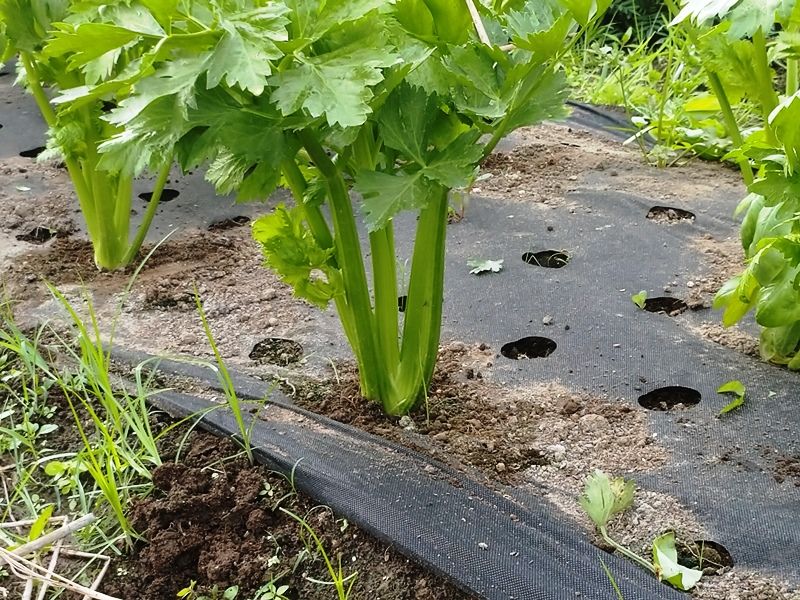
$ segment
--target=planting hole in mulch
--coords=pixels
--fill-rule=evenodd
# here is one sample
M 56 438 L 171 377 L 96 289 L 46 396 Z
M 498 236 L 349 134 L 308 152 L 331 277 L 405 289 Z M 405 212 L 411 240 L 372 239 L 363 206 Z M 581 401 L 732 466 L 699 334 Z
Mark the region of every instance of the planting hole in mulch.
M 398 308 L 399 312 L 405 312 L 407 304 L 407 295 L 403 295 L 398 297 Z
M 56 232 L 48 228 L 40 226 L 37 226 L 27 233 L 15 236 L 17 240 L 39 245 L 45 243 L 51 239 L 56 235 Z
M 161 195 L 160 202 L 169 202 L 173 200 L 179 196 L 180 192 L 174 189 L 170 188 L 164 188 Z M 139 198 L 145 201 L 149 202 L 152 196 L 152 192 L 143 192 L 138 195 Z
M 282 338 L 267 338 L 255 344 L 252 350 L 249 354 L 249 358 L 263 364 L 266 363 L 270 364 L 285 365 L 296 362 L 303 356 L 303 349 L 302 345 L 293 340 Z
M 647 219 L 652 220 L 658 223 L 668 223 L 682 221 L 695 221 L 695 214 L 689 211 L 673 207 L 657 206 L 653 206 L 648 212 L 646 216 Z
M 229 218 L 221 219 L 213 222 L 208 227 L 208 231 L 222 231 L 244 226 L 250 222 L 250 218 L 243 215 L 240 215 Z
M 679 298 L 669 297 L 656 297 L 654 298 L 647 298 L 644 303 L 644 310 L 653 313 L 664 313 L 670 316 L 676 316 L 682 313 L 688 309 L 688 304 Z
M 642 407 L 648 410 L 659 411 L 667 411 L 675 409 L 683 409 L 697 405 L 701 400 L 701 394 L 696 390 L 682 386 L 665 386 L 667 387 L 658 388 L 639 397 L 638 402 Z
M 702 570 L 705 575 L 719 575 L 734 566 L 734 561 L 730 552 L 720 543 L 709 540 L 698 540 L 691 542 L 685 542 L 678 545 L 678 562 L 685 567 Z
M 563 252 L 554 250 L 547 250 L 536 252 L 527 252 L 522 255 L 522 259 L 526 264 L 548 268 L 561 268 L 567 265 L 570 259 L 569 255 Z
M 18 156 L 25 158 L 36 159 L 40 154 L 46 150 L 46 146 L 40 146 L 29 149 L 21 151 Z
M 548 338 L 536 336 L 531 336 L 503 345 L 501 349 L 501 354 L 507 358 L 515 360 L 523 359 L 542 358 L 548 357 L 556 350 L 557 346 L 556 342 Z

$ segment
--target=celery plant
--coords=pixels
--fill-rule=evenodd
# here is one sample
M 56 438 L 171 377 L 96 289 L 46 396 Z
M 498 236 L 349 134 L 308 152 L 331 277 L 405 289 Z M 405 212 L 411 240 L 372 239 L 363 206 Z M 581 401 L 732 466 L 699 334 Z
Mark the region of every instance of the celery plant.
M 33 97 L 49 129 L 49 153 L 62 156 L 71 179 L 94 249 L 95 262 L 99 269 L 111 270 L 128 265 L 137 255 L 154 215 L 167 179 L 172 161 L 168 150 L 152 162 L 159 174 L 141 224 L 131 240 L 130 227 L 133 174 L 105 161 L 101 152 L 102 145 L 119 130 L 119 126 L 105 116 L 103 109 L 125 95 L 125 87 L 109 85 L 110 80 L 119 79 L 131 63 L 144 60 L 138 48 L 126 45 L 116 48 L 112 44 L 127 44 L 141 31 L 152 25 L 134 7 L 94 5 L 56 0 L 0 0 L 0 62 L 17 56 L 21 79 Z M 83 27 L 94 27 L 83 22 L 89 19 L 97 21 L 91 37 L 76 45 L 71 33 Z M 82 95 L 83 90 L 105 84 L 104 93 L 89 97 Z M 51 94 L 60 94 L 51 102 Z
M 565 84 L 557 63 L 578 32 L 607 7 L 610 0 L 223 0 L 171 3 L 131 0 L 141 20 L 158 23 L 135 39 L 105 40 L 106 52 L 152 46 L 150 60 L 129 64 L 125 82 L 131 92 L 106 118 L 123 129 L 101 148 L 104 162 L 135 173 L 145 157 L 157 156 L 173 144 L 184 170 L 210 160 L 207 176 L 221 192 L 237 191 L 242 199 L 267 197 L 278 185 L 292 190 L 294 207 L 281 206 L 254 224 L 253 235 L 262 244 L 266 262 L 303 298 L 322 307 L 333 301 L 358 362 L 363 395 L 381 403 L 389 414 L 404 414 L 422 398 L 433 372 L 438 348 L 442 306 L 448 190 L 469 186 L 481 161 L 510 130 L 564 114 Z M 407 308 L 400 323 L 393 217 L 408 209 L 419 215 L 410 273 Z M 98 31 L 92 22 L 61 32 L 62 45 L 85 46 Z M 92 99 L 119 87 L 119 82 L 89 86 L 68 96 Z M 370 287 L 359 230 L 359 220 L 367 227 L 372 279 Z M 360 210 L 355 211 L 352 192 L 358 193 Z
M 742 242 L 748 264 L 744 272 L 725 284 L 716 296 L 715 307 L 724 308 L 723 324 L 732 325 L 753 309 L 757 322 L 762 326 L 761 353 L 765 359 L 800 371 L 800 199 L 797 192 L 800 181 L 800 140 L 797 135 L 800 118 L 800 92 L 798 88 L 800 68 L 800 4 L 794 0 L 764 3 L 753 0 L 720 3 L 707 0 L 687 0 L 675 20 L 691 31 L 698 44 L 709 78 L 710 86 L 717 97 L 724 117 L 729 124 L 736 147 L 730 156 L 742 165 L 743 178 L 750 192 L 736 211 L 744 215 L 741 231 Z M 730 112 L 731 98 L 745 97 L 758 108 L 762 120 L 760 128 L 746 137 L 738 129 Z M 786 75 L 782 90 L 772 66 L 776 59 L 782 61 Z

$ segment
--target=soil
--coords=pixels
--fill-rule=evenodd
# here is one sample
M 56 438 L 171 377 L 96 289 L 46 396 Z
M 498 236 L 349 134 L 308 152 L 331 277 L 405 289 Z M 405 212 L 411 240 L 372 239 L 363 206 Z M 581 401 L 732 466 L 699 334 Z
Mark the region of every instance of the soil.
M 620 468 L 624 463 L 627 470 L 653 468 L 665 462 L 666 455 L 647 434 L 645 419 L 630 407 L 585 394 L 575 394 L 556 384 L 510 389 L 484 380 L 482 369 L 490 368 L 496 352 L 484 345 L 469 345 L 455 341 L 440 351 L 437 368 L 427 401 L 408 416 L 398 419 L 387 416 L 377 404 L 366 401 L 360 395 L 357 373 L 352 366 L 338 370 L 338 380 L 298 388 L 295 400 L 298 405 L 406 445 L 459 468 L 471 467 L 491 479 L 504 483 L 519 482 L 532 466 L 558 465 L 562 475 L 568 442 L 570 449 L 577 445 L 606 469 Z M 621 454 L 616 452 L 612 440 L 620 441 Z
M 719 344 L 753 357 L 759 357 L 759 340 L 755 337 L 734 326 L 727 328 L 716 322 L 704 322 L 697 326 L 689 325 L 689 328 L 698 334 Z
M 356 583 L 350 596 L 355 600 L 401 599 L 406 600 L 465 599 L 469 597 L 405 559 L 390 547 L 374 540 L 350 524 L 295 493 L 288 481 L 260 466 L 251 466 L 232 443 L 204 433 L 196 433 L 181 450 L 181 460 L 175 464 L 173 454 L 164 454 L 165 464 L 153 471 L 154 493 L 133 507 L 132 524 L 148 541 L 130 557 L 115 562 L 104 585 L 105 592 L 127 600 L 169 600 L 192 581 L 197 581 L 197 590 L 208 592 L 213 584 L 224 590 L 229 585 L 238 585 L 244 597 L 272 579 L 291 587 L 286 596 L 292 600 L 330 600 L 332 588 L 314 583 L 310 579 L 330 580 L 321 555 L 313 543 L 307 548 L 302 538 L 300 525 L 281 508 L 304 518 L 321 540 L 325 550 L 334 562 L 341 556 L 346 576 L 357 572 Z
M 564 125 L 550 124 L 519 130 L 510 137 L 517 144 L 509 150 L 509 144 L 504 144 L 482 164 L 482 177 L 471 190 L 474 194 L 532 203 L 540 206 L 554 208 L 567 205 L 572 209 L 578 208 L 577 202 L 565 195 L 585 184 L 598 191 L 609 190 L 622 190 L 651 198 L 654 205 L 670 207 L 680 198 L 720 197 L 719 190 L 730 190 L 734 197 L 743 197 L 741 178 L 736 170 L 713 163 L 697 161 L 667 169 L 661 169 L 644 164 L 641 153 L 634 148 L 622 146 L 618 141 Z

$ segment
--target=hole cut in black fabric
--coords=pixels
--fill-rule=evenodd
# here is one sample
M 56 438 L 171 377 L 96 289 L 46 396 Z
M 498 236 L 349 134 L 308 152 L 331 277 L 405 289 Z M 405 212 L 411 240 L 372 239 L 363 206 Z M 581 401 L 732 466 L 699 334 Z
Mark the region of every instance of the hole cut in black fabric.
M 282 338 L 267 338 L 256 343 L 249 354 L 249 358 L 260 363 L 266 363 L 280 365 L 286 365 L 297 361 L 303 356 L 303 348 L 301 344 L 293 340 Z
M 25 158 L 36 159 L 40 154 L 46 150 L 46 146 L 40 146 L 29 149 L 21 151 L 18 156 Z
M 522 255 L 522 259 L 526 264 L 547 268 L 561 268 L 567 265 L 570 260 L 569 255 L 561 251 L 551 250 L 546 250 L 537 252 L 527 252 Z
M 239 215 L 229 218 L 221 219 L 213 222 L 208 227 L 208 231 L 220 231 L 227 230 L 243 226 L 250 222 L 250 218 L 243 215 Z
M 513 360 L 539 358 L 544 358 L 549 356 L 556 350 L 557 346 L 556 342 L 548 338 L 536 336 L 531 336 L 503 345 L 501 349 L 501 354 L 505 357 Z
M 701 396 L 700 392 L 692 388 L 681 386 L 665 386 L 667 387 L 658 388 L 639 397 L 638 402 L 642 407 L 648 410 L 659 411 L 666 411 L 689 408 L 698 404 L 701 400 Z
M 180 192 L 174 189 L 170 188 L 164 188 L 160 198 L 160 202 L 169 202 L 177 198 L 180 194 Z M 153 192 L 143 192 L 138 195 L 139 198 L 147 202 L 151 200 Z
M 16 236 L 17 240 L 39 245 L 44 244 L 55 236 L 56 232 L 46 227 L 38 226 L 33 228 L 30 232 Z
M 653 313 L 664 313 L 670 316 L 675 316 L 687 310 L 688 306 L 686 302 L 678 298 L 670 297 L 655 297 L 653 298 L 647 298 L 644 303 L 644 310 Z
M 698 540 L 686 543 L 678 545 L 678 562 L 682 565 L 694 569 L 702 570 L 705 575 L 719 575 L 735 565 L 734 559 L 728 549 L 720 543 L 710 540 Z
M 646 216 L 647 219 L 657 222 L 668 222 L 691 221 L 695 220 L 695 214 L 690 211 L 678 208 L 662 206 L 653 206 L 648 212 Z

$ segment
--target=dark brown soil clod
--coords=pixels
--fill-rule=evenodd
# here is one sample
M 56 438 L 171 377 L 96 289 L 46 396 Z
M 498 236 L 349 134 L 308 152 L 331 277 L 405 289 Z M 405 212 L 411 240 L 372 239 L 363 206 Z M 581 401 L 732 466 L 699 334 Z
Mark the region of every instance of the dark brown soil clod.
M 698 404 L 701 400 L 701 394 L 696 390 L 682 386 L 668 386 L 666 387 L 658 388 L 639 397 L 638 402 L 642 407 L 648 410 L 659 411 L 668 411 L 678 409 L 685 409 Z

